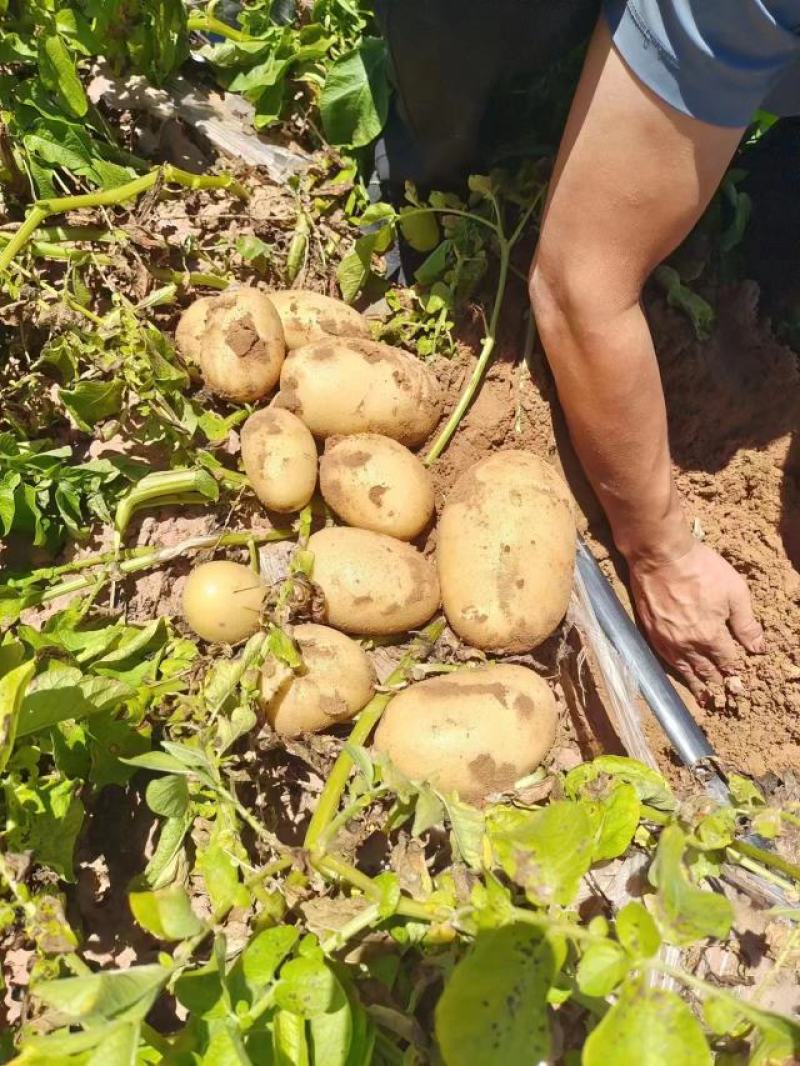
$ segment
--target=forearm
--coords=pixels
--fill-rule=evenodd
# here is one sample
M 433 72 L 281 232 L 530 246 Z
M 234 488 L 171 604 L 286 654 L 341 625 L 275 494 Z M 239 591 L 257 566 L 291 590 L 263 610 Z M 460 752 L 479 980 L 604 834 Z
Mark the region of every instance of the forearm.
M 655 353 L 645 317 L 637 303 L 611 316 L 599 309 L 595 317 L 583 315 L 578 326 L 557 307 L 542 317 L 542 336 L 574 445 L 585 471 L 608 516 L 617 546 L 630 561 L 672 559 L 687 549 L 691 539 L 672 476 L 664 398 Z

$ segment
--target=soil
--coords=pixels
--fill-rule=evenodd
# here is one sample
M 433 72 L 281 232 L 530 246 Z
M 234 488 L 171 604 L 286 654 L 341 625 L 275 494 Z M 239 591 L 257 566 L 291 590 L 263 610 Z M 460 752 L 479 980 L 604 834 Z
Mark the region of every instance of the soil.
M 769 644 L 766 655 L 743 660 L 739 673 L 709 706 L 698 706 L 682 686 L 678 686 L 725 765 L 760 777 L 769 771 L 779 774 L 800 766 L 800 649 L 797 638 L 800 574 L 800 380 L 796 353 L 773 338 L 769 323 L 758 316 L 758 287 L 749 281 L 724 288 L 717 300 L 718 326 L 710 342 L 697 342 L 689 322 L 656 294 L 648 294 L 646 308 L 657 346 L 670 417 L 670 432 L 676 478 L 696 530 L 746 576 Z M 625 603 L 624 567 L 616 556 L 605 519 L 580 470 L 569 442 L 543 353 L 534 350 L 526 368 L 520 361 L 524 335 L 523 298 L 513 293 L 496 359 L 477 399 L 451 445 L 434 468 L 438 503 L 464 469 L 493 450 L 523 447 L 562 467 L 578 503 L 582 530 Z M 601 747 L 621 750 L 598 699 L 586 692 L 586 677 L 580 677 L 580 644 L 572 638 L 559 654 L 569 660 L 561 694 L 574 713 L 571 729 L 587 755 Z M 474 364 L 463 355 L 438 368 L 451 408 Z M 678 777 L 674 756 L 655 723 L 645 722 L 648 739 L 663 769 Z M 544 646 L 536 655 L 553 666 L 552 650 Z

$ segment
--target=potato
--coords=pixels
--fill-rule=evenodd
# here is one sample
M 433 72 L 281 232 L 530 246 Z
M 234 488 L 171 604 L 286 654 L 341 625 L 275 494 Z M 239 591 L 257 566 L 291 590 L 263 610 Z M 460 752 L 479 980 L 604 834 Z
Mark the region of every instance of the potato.
M 322 589 L 326 602 L 328 623 L 346 632 L 382 636 L 403 633 L 427 622 L 439 606 L 440 594 L 435 567 L 412 546 L 385 535 L 360 529 L 327 528 L 310 536 L 308 547 L 314 556 L 313 580 Z
M 241 433 L 241 449 L 244 468 L 257 496 L 266 507 L 282 513 L 298 511 L 308 503 L 314 493 L 317 477 L 317 452 L 313 437 L 308 429 L 295 415 L 284 409 L 271 407 L 255 411 L 243 425 Z
M 183 356 L 199 365 L 206 385 L 210 391 L 234 401 L 251 402 L 261 399 L 270 393 L 278 381 L 286 350 L 280 318 L 267 295 L 254 288 L 242 287 L 198 300 L 184 312 L 176 330 L 176 345 Z
M 439 522 L 437 557 L 445 613 L 452 628 L 465 642 L 488 651 L 526 653 L 548 638 L 564 617 L 572 588 L 576 540 L 576 530 L 569 490 L 559 475 L 546 463 L 524 451 L 504 451 L 482 460 L 466 471 L 449 494 Z
M 292 289 L 280 292 L 273 292 L 268 295 L 282 321 L 287 349 L 292 350 L 331 337 L 359 337 L 368 338 L 370 334 L 367 322 L 356 310 L 343 302 L 312 291 Z
M 382 533 L 404 540 L 411 540 L 424 529 L 432 517 L 434 508 L 434 492 L 430 474 L 417 457 L 402 445 L 388 437 L 376 434 L 360 434 L 339 439 L 327 447 L 320 464 L 320 488 L 325 500 L 341 519 L 349 525 Z
M 355 337 L 342 340 L 332 339 L 311 344 L 290 352 L 281 371 L 281 390 L 275 402 L 297 414 L 318 438 L 367 432 L 382 433 L 410 447 L 422 443 L 435 427 L 441 412 L 440 390 L 434 375 L 415 357 L 399 349 Z
M 234 644 L 254 634 L 260 627 L 262 605 L 266 590 L 259 577 L 247 566 L 230 561 L 218 560 L 198 565 L 188 577 L 183 592 L 183 612 L 187 623 L 203 640 Z
M 377 729 L 374 746 L 389 757 L 398 770 L 414 781 L 425 781 L 441 792 L 457 792 L 461 799 L 474 802 L 507 789 L 538 766 L 554 743 L 557 721 L 556 702 L 546 682 L 528 668 L 516 665 L 499 665 L 470 669 L 416 683 L 392 699 Z
M 374 677 L 370 661 L 361 646 L 350 638 L 328 627 L 314 624 L 305 624 L 295 627 L 293 635 L 302 655 L 305 673 L 292 675 L 274 694 L 273 682 L 274 662 L 267 661 L 262 672 L 262 692 L 266 698 L 265 709 L 266 716 L 273 729 L 281 735 L 294 737 L 306 732 L 316 732 L 352 718 L 366 705 L 374 691 Z

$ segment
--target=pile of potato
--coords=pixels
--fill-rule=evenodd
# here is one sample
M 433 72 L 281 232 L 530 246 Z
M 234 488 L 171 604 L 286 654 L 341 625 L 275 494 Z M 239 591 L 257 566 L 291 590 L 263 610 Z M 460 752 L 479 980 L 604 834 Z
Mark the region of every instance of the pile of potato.
M 306 507 L 317 489 L 342 525 L 324 527 L 310 536 L 314 582 L 324 596 L 326 625 L 300 624 L 292 630 L 304 667 L 292 673 L 270 661 L 264 666 L 262 690 L 265 713 L 274 730 L 291 737 L 354 718 L 375 693 L 371 661 L 354 637 L 391 638 L 421 628 L 442 606 L 450 626 L 466 644 L 496 654 L 529 652 L 554 632 L 565 614 L 572 584 L 576 529 L 568 489 L 554 469 L 526 452 L 505 450 L 470 467 L 449 493 L 440 516 L 435 561 L 409 543 L 430 527 L 434 517 L 434 489 L 428 470 L 411 449 L 428 439 L 442 415 L 442 398 L 436 378 L 424 364 L 406 352 L 371 340 L 365 320 L 349 306 L 319 294 L 299 291 L 266 294 L 250 287 L 198 300 L 182 314 L 175 340 L 184 358 L 198 365 L 208 389 L 232 400 L 258 404 L 280 386 L 269 406 L 261 406 L 246 421 L 241 431 L 242 464 L 258 498 L 270 510 L 289 514 Z M 525 666 L 504 664 L 446 673 L 409 686 L 391 701 L 376 734 L 375 745 L 406 775 L 473 801 L 505 789 L 537 767 L 554 742 L 557 716 L 554 698 L 546 682 Z M 183 602 L 187 622 L 205 640 L 235 643 L 258 631 L 266 589 L 251 569 L 223 560 L 197 566 L 187 581 Z

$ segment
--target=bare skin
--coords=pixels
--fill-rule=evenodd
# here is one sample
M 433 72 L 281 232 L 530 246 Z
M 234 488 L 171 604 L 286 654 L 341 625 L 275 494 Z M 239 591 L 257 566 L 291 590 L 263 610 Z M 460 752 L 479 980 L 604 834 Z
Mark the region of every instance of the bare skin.
M 742 130 L 713 126 L 677 113 L 638 81 L 614 49 L 602 18 L 593 38 L 557 160 L 530 282 L 531 300 L 575 448 L 610 521 L 615 541 L 628 562 L 632 589 L 640 617 L 656 650 L 683 675 L 696 695 L 734 669 L 742 647 L 753 654 L 765 651 L 764 634 L 754 615 L 746 582 L 718 553 L 692 537 L 672 475 L 664 398 L 653 342 L 640 303 L 642 287 L 651 271 L 683 240 L 707 206 L 740 140 Z

